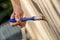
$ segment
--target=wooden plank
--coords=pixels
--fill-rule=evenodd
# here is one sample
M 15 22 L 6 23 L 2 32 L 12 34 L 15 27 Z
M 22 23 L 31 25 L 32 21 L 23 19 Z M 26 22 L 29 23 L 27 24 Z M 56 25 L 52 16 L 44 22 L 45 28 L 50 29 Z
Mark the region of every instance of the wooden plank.
M 57 34 L 57 38 L 60 39 L 59 36 L 60 38 L 59 32 L 60 34 L 60 29 L 59 31 L 60 27 L 60 19 L 58 14 L 57 16 L 57 13 L 54 8 L 51 2 L 49 1 L 51 0 L 38 0 L 38 1 L 40 5 L 39 5 L 42 11 L 43 8 L 44 13 L 43 13 L 45 16 L 47 20 L 51 27 L 52 26 L 53 27 L 55 34 L 56 36 Z M 50 19 L 49 20 L 49 18 L 50 18 Z M 58 19 L 57 20 L 57 18 L 58 18 Z
M 42 14 L 46 17 L 47 21 L 47 22 L 42 20 L 36 21 L 28 21 L 26 25 L 26 28 L 31 37 L 35 40 L 59 40 L 60 39 L 59 36 L 60 38 L 59 32 L 60 34 L 60 17 L 56 14 L 58 14 L 55 9 L 54 9 L 52 4 L 50 0 L 21 0 L 21 2 L 22 8 L 25 14 L 25 17 L 36 16 L 42 16 Z M 40 12 L 38 11 L 32 2 L 32 1 L 36 3 L 40 9 L 42 11 Z M 59 7 L 58 5 L 57 9 Z M 56 3 L 56 0 L 55 1 Z M 42 12 L 42 13 L 41 14 L 41 12 Z

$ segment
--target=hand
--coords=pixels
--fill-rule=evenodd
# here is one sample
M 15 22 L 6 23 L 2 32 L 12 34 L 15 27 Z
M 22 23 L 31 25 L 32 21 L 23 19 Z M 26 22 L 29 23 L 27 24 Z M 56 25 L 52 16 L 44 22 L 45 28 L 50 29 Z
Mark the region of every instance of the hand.
M 20 19 L 21 18 L 23 17 L 23 12 L 22 11 L 16 12 L 16 11 L 12 13 L 11 18 L 11 19 L 15 18 L 17 22 L 11 23 L 9 24 L 13 26 L 19 25 L 21 28 L 24 27 L 26 22 L 21 22 Z
M 25 22 L 21 22 L 20 19 L 21 18 L 23 17 L 23 12 L 21 7 L 20 0 L 11 0 L 12 5 L 13 7 L 13 11 L 14 11 L 11 16 L 11 19 L 15 18 L 17 22 L 11 23 L 9 23 L 13 26 L 18 25 L 22 27 L 25 26 Z

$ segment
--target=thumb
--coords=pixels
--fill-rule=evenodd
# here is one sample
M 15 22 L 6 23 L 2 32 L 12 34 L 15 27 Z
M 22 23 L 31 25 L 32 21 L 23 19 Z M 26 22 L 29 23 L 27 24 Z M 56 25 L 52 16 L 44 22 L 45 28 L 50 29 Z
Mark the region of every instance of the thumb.
M 15 15 L 16 21 L 20 21 L 20 17 L 21 19 L 23 17 L 23 13 L 22 12 L 19 12 L 15 13 Z
M 17 22 L 19 22 L 21 17 L 19 14 L 15 14 L 15 18 Z

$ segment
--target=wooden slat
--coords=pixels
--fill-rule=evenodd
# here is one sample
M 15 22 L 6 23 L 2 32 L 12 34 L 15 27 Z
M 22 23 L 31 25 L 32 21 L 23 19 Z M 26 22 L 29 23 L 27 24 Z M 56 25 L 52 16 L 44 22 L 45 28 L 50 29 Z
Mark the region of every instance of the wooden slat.
M 27 23 L 26 23 L 26 28 L 31 37 L 33 40 L 60 40 L 59 36 L 60 37 L 59 33 L 60 33 L 60 18 L 58 14 L 59 14 L 59 12 L 57 13 L 57 11 L 54 9 L 53 5 L 56 7 L 57 10 L 58 10 L 58 8 L 59 6 L 56 6 L 58 4 L 56 1 L 56 0 L 55 1 L 57 4 L 54 3 L 53 0 L 21 0 L 22 9 L 23 9 L 24 13 L 25 14 L 25 17 L 30 17 L 30 16 L 42 16 L 42 14 L 46 17 L 47 21 L 44 21 L 44 20 L 39 20 L 39 21 L 27 21 Z M 35 8 L 37 7 L 38 4 L 39 9 L 41 10 L 41 12 L 38 11 L 38 9 Z M 53 5 L 52 5 L 51 1 L 53 2 Z M 34 3 L 36 3 L 37 5 L 34 5 Z M 33 2 L 35 2 L 33 3 Z M 54 4 L 55 4 L 55 5 Z
M 42 11 L 43 9 L 44 13 L 43 13 L 45 16 L 47 20 L 50 25 L 50 27 L 51 25 L 55 33 L 55 35 L 57 35 L 58 40 L 60 39 L 59 36 L 60 38 L 59 32 L 60 34 L 60 29 L 59 31 L 60 27 L 60 20 L 59 15 L 56 14 L 58 14 L 55 10 L 50 0 L 38 0 L 38 1 L 40 5 L 39 5 Z M 58 4 L 57 3 L 57 5 L 58 5 Z M 60 10 L 60 9 L 59 8 L 59 10 Z M 49 18 L 50 18 L 50 19 L 49 20 Z

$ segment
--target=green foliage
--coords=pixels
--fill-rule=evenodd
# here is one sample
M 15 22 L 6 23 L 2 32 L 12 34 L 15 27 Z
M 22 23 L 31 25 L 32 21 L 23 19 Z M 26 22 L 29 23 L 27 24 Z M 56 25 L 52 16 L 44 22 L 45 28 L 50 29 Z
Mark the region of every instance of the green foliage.
M 6 21 L 7 17 L 9 18 L 12 12 L 12 8 L 11 1 L 9 0 L 0 0 L 0 23 L 5 20 L 2 19 L 5 19 Z

